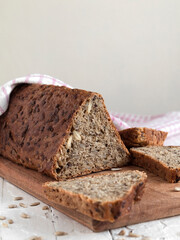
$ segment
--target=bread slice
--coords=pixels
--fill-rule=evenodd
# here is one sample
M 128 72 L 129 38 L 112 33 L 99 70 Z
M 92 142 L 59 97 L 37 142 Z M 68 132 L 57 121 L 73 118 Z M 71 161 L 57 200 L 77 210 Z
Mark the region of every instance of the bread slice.
M 142 194 L 145 183 L 147 177 L 144 172 L 136 171 L 128 171 L 120 172 L 118 171 L 110 173 L 100 173 L 83 177 L 72 179 L 66 181 L 52 182 L 45 183 L 43 187 L 46 195 L 49 200 L 61 205 L 74 209 L 80 212 L 97 220 L 102 221 L 108 221 L 112 222 L 120 216 L 124 215 L 130 211 L 134 199 L 138 200 Z
M 161 131 L 149 128 L 133 127 L 135 128 L 124 129 L 126 130 L 119 131 L 120 136 L 127 148 L 136 147 L 148 146 L 152 145 L 159 145 L 159 146 L 163 145 L 168 133 L 166 132 Z
M 132 155 L 132 164 L 142 167 L 159 176 L 171 183 L 176 182 L 180 180 L 180 146 L 148 146 L 150 147 L 131 148 L 130 151 Z
M 13 161 L 26 167 L 34 169 L 44 173 L 56 179 L 65 179 L 83 175 L 93 172 L 96 172 L 114 167 L 119 167 L 127 164 L 129 160 L 129 154 L 112 122 L 104 104 L 103 98 L 100 94 L 77 89 L 47 85 L 42 85 L 34 84 L 32 85 L 24 84 L 17 87 L 12 93 L 8 110 L 4 115 L 0 117 L 0 154 L 5 157 Z

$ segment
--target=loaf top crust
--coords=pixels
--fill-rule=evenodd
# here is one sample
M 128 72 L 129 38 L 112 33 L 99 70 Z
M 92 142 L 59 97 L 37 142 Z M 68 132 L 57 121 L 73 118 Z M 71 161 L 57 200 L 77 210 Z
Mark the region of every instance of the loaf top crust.
M 0 154 L 5 157 L 19 164 L 45 173 L 56 179 L 57 179 L 55 171 L 57 163 L 55 156 L 59 151 L 68 138 L 69 134 L 72 129 L 73 120 L 84 103 L 90 99 L 101 99 L 104 104 L 103 98 L 100 94 L 78 89 L 71 89 L 63 86 L 61 87 L 51 85 L 27 84 L 18 85 L 12 92 L 8 109 L 0 118 Z M 113 129 L 118 141 L 122 149 L 127 156 L 129 154 L 122 141 L 114 125 L 113 125 L 109 115 L 104 105 L 104 108 L 107 114 L 107 117 L 111 127 Z
M 40 159 L 43 161 L 50 159 L 54 155 L 55 155 L 61 145 L 63 140 L 67 133 L 74 114 L 78 111 L 79 106 L 88 98 L 92 95 L 100 96 L 98 94 L 77 89 L 70 89 L 66 87 L 61 87 L 49 85 L 44 85 L 34 84 L 32 85 L 24 84 L 15 88 L 11 95 L 8 111 L 0 118 L 0 153 L 6 157 L 11 158 L 19 158 L 23 159 L 25 158 L 31 162 L 31 159 Z M 23 152 L 24 156 L 21 156 Z M 43 166 L 39 166 L 40 169 Z
M 135 128 L 130 128 L 120 131 L 119 132 L 120 135 L 127 148 L 134 147 L 139 147 L 148 146 L 159 145 L 159 146 L 163 145 L 168 133 L 163 131 L 153 129 L 149 128 L 141 127 L 133 127 Z
M 180 146 L 146 146 L 148 147 L 132 148 L 131 147 L 130 151 L 133 155 L 137 153 L 137 154 L 145 157 L 149 157 L 149 161 L 151 161 L 151 159 L 155 160 L 157 162 L 161 163 L 168 168 L 179 169 L 180 169 Z M 136 161 L 137 163 L 138 161 L 138 157 Z M 147 164 L 145 161 L 144 164 Z

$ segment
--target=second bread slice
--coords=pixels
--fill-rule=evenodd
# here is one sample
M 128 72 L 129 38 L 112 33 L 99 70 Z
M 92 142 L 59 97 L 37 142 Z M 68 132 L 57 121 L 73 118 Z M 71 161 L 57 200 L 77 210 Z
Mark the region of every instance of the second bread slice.
M 132 155 L 132 162 L 133 164 L 144 168 L 170 182 L 176 182 L 180 180 L 180 147 L 178 146 L 148 146 L 150 147 L 131 148 L 130 151 Z
M 45 193 L 49 200 L 69 208 L 74 209 L 80 212 L 97 220 L 102 221 L 108 221 L 112 222 L 120 216 L 124 215 L 130 211 L 133 201 L 139 199 L 142 194 L 143 190 L 147 177 L 147 176 L 144 172 L 136 171 L 127 171 L 123 172 L 101 173 L 73 179 L 70 179 L 66 181 L 53 182 L 49 182 L 43 185 Z

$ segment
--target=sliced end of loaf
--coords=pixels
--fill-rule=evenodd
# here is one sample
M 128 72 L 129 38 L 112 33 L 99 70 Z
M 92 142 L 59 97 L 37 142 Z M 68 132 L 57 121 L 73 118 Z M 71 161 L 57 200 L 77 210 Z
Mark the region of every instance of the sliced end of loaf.
M 152 146 L 162 146 L 166 138 L 168 133 L 163 131 L 155 130 L 155 129 L 139 127 L 140 128 L 136 127 L 135 128 L 131 128 L 120 131 L 119 132 L 120 135 L 123 141 L 127 148 L 135 147 Z
M 114 167 L 119 167 L 123 166 L 127 164 L 129 160 L 129 154 L 112 122 L 104 104 L 103 98 L 98 94 L 92 94 L 80 107 L 76 114 L 70 127 L 69 132 L 63 144 L 60 148 L 58 152 L 55 157 L 54 175 L 56 179 L 63 179 L 70 178 L 87 174 L 92 172 L 96 172 Z
M 101 221 L 108 221 L 112 222 L 116 220 L 119 216 L 122 216 L 126 214 L 130 211 L 133 201 L 138 199 L 142 194 L 143 190 L 147 177 L 147 176 L 144 172 L 136 171 L 127 171 L 123 172 L 101 173 L 91 175 L 83 177 L 72 179 L 66 180 L 68 181 L 50 182 L 43 184 L 44 191 L 48 199 L 56 203 L 76 210 L 94 219 Z

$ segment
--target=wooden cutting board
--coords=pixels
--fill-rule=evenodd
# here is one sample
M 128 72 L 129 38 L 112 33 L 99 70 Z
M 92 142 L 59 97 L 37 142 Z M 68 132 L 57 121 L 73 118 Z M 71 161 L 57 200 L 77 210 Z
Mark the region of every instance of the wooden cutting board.
M 105 222 L 98 221 L 84 215 L 76 211 L 48 201 L 43 192 L 42 185 L 44 183 L 47 181 L 51 181 L 52 179 L 33 170 L 28 169 L 14 163 L 1 157 L 0 158 L 0 176 L 4 178 L 8 181 L 15 185 L 34 196 L 45 203 L 55 208 L 66 215 L 83 224 L 92 230 L 98 232 L 109 229 L 112 229 L 137 223 L 139 223 L 162 218 L 171 216 L 180 215 L 180 192 L 175 192 L 174 190 L 175 186 L 180 187 L 180 183 L 171 184 L 166 182 L 158 177 L 148 172 L 148 179 L 142 199 L 134 204 L 130 213 L 127 215 L 118 219 L 113 223 Z M 124 168 L 127 169 L 142 169 L 132 166 Z

